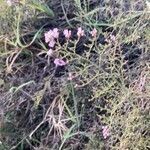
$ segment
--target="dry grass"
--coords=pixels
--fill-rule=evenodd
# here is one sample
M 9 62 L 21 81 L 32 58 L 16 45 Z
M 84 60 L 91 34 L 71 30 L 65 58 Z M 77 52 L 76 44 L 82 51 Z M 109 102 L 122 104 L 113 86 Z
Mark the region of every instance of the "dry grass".
M 23 1 L 19 4 L 9 7 L 3 2 L 6 8 L 6 12 L 0 12 L 4 23 L 1 22 L 6 31 L 0 29 L 0 43 L 1 47 L 0 52 L 0 131 L 0 149 L 23 150 L 29 149 L 34 150 L 60 150 L 83 149 L 88 150 L 92 149 L 99 150 L 107 149 L 114 150 L 148 150 L 150 147 L 149 129 L 150 85 L 150 54 L 149 35 L 150 31 L 149 22 L 149 16 L 150 12 L 149 7 L 146 1 L 119 1 L 114 2 L 107 0 L 98 1 L 92 0 L 88 1 L 73 0 L 75 1 Z M 48 49 L 47 45 L 44 41 L 44 32 L 57 26 L 62 34 L 63 28 L 68 28 L 72 30 L 73 34 L 70 42 L 66 42 L 62 35 L 55 48 L 56 53 L 50 58 L 46 56 Z M 68 63 L 65 67 L 55 67 L 53 62 L 55 57 L 61 57 L 67 59 Z M 76 27 L 82 26 L 85 32 L 85 36 L 80 39 L 76 38 Z M 98 31 L 96 39 L 92 38 L 89 33 L 95 27 Z M 107 127 L 110 136 L 105 138 L 104 134 L 103 127 Z M 70 81 L 68 77 L 71 72 L 75 77 Z M 9 15 L 11 11 L 13 15 Z M 24 11 L 29 13 L 23 13 Z

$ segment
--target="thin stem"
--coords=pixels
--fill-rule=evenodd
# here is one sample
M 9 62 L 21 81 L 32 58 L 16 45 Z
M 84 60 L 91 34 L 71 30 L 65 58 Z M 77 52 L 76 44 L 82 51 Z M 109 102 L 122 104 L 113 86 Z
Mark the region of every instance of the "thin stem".
M 77 123 L 78 128 L 79 128 L 80 122 L 79 121 L 79 117 L 77 105 L 77 101 L 75 96 L 74 87 L 72 82 L 70 82 L 71 90 L 74 104 L 75 112 Z

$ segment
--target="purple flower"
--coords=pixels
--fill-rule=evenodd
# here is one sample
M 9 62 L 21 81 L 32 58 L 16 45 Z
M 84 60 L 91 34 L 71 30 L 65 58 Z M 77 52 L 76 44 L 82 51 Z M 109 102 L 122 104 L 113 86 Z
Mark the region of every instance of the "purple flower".
M 53 40 L 53 32 L 54 31 L 50 30 L 44 34 L 45 36 L 45 42 L 48 43 L 52 40 Z
M 55 43 L 56 43 L 55 39 L 59 38 L 59 33 L 58 28 L 54 28 L 53 30 L 50 30 L 44 34 L 45 38 L 45 42 L 48 43 L 50 47 L 54 47 Z
M 56 42 L 53 38 L 50 42 L 49 40 L 49 45 L 48 43 L 49 47 L 53 48 L 55 45 Z
M 90 33 L 92 36 L 92 37 L 96 38 L 97 32 L 98 31 L 94 28 Z
M 109 126 L 102 126 L 102 132 L 104 139 L 105 139 L 110 136 L 110 131 L 108 127 Z
M 53 37 L 57 39 L 58 37 L 59 39 L 59 33 L 58 28 L 54 28 L 53 31 Z
M 64 35 L 66 39 L 69 39 L 71 36 L 71 30 L 65 29 L 63 32 Z
M 54 64 L 57 66 L 65 66 L 67 63 L 63 60 L 61 58 L 57 58 L 54 60 Z
M 79 26 L 77 33 L 78 38 L 82 37 L 83 35 L 84 37 L 84 30 L 80 27 Z

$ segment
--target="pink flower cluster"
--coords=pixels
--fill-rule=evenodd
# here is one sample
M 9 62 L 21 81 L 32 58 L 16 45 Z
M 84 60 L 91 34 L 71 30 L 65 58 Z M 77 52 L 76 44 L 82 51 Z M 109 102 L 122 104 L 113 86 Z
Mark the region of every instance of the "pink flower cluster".
M 59 38 L 59 32 L 58 28 L 54 28 L 53 30 L 49 30 L 49 31 L 45 33 L 45 42 L 48 43 L 51 48 L 54 47 L 56 42 L 56 41 L 54 40 Z M 63 34 L 67 40 L 69 40 L 71 36 L 72 33 L 71 30 L 65 29 L 63 32 Z M 84 30 L 80 27 L 77 29 L 77 34 L 78 38 L 83 37 L 81 36 L 85 36 L 85 34 Z M 94 28 L 90 33 L 92 37 L 96 37 L 97 33 L 97 30 Z
M 59 32 L 57 28 L 52 29 L 54 30 L 49 30 L 49 31 L 45 33 L 45 42 L 49 44 L 49 47 L 52 47 L 50 48 L 54 47 L 56 42 L 56 41 L 54 40 L 59 38 Z
M 93 36 L 92 37 L 96 38 L 97 34 L 97 30 L 95 28 L 89 33 Z
M 64 35 L 67 40 L 69 40 L 71 36 L 71 30 L 65 29 L 63 32 Z
M 84 36 L 84 31 L 80 26 L 77 31 L 77 35 L 79 39 L 81 37 Z
M 50 48 L 48 52 L 47 53 L 48 56 L 52 56 L 53 54 L 53 49 L 56 43 L 56 41 L 59 37 L 59 33 L 60 35 L 58 28 L 54 28 L 53 30 L 50 30 L 44 34 L 45 38 L 45 42 L 48 43 L 48 44 Z M 54 61 L 54 64 L 57 66 L 63 66 L 67 64 L 65 61 L 60 58 L 56 58 Z M 63 32 L 63 34 L 67 40 L 69 40 L 71 36 L 72 33 L 71 30 L 65 29 Z M 85 34 L 84 30 L 80 27 L 77 29 L 77 33 L 78 39 L 82 37 L 83 36 L 85 36 Z M 90 33 L 92 37 L 96 38 L 97 32 L 98 31 L 94 28 Z
M 108 127 L 109 126 L 103 126 L 102 128 L 102 132 L 104 139 L 105 139 L 110 136 L 110 131 Z
M 60 66 L 64 66 L 68 63 L 63 60 L 64 59 L 59 58 L 55 58 L 54 63 L 56 67 Z M 53 50 L 51 49 L 50 48 L 47 52 L 47 54 L 49 57 L 53 56 Z
M 54 65 L 55 63 L 56 67 L 59 66 L 65 66 L 67 64 L 64 60 L 60 58 L 56 58 L 54 61 Z

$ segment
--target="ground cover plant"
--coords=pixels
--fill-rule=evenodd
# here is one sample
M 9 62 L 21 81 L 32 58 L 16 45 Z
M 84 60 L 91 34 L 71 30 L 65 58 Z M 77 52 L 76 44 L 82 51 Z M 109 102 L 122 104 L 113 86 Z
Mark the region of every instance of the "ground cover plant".
M 150 145 L 150 87 L 150 2 L 146 0 L 54 0 L 0 0 L 0 87 L 0 150 L 87 150 L 150 150 Z

